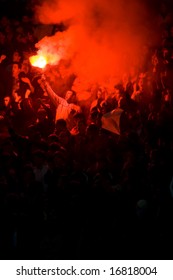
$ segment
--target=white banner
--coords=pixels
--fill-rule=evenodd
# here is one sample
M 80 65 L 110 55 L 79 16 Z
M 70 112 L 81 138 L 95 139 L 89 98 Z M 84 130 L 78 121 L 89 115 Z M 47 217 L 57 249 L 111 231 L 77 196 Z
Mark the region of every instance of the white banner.
M 120 135 L 120 118 L 122 114 L 123 110 L 119 108 L 116 109 L 102 116 L 101 120 L 102 122 L 102 128 L 103 128 L 113 133 Z

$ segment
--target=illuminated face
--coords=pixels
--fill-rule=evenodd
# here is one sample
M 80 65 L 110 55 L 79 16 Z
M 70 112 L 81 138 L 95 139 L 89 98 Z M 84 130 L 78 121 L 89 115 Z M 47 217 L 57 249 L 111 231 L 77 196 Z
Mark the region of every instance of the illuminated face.
M 120 90 L 116 88 L 114 90 L 114 95 L 117 101 L 120 99 Z
M 12 69 L 12 76 L 16 78 L 17 77 L 18 77 L 20 70 L 18 64 L 13 64 Z
M 10 97 L 8 96 L 4 98 L 4 104 L 6 108 L 9 104 L 10 102 Z
M 100 99 L 102 97 L 102 93 L 101 90 L 98 90 L 97 94 L 97 98 Z
M 13 61 L 15 62 L 19 62 L 21 58 L 21 57 L 17 51 L 13 53 Z
M 59 66 L 59 71 L 61 78 L 65 78 L 66 76 L 66 70 L 64 66 L 62 65 Z
M 29 65 L 27 60 L 24 60 L 22 64 L 21 71 L 25 73 L 28 73 L 29 71 Z
M 72 97 L 73 93 L 72 91 L 67 91 L 65 96 L 65 100 L 67 100 L 67 101 Z

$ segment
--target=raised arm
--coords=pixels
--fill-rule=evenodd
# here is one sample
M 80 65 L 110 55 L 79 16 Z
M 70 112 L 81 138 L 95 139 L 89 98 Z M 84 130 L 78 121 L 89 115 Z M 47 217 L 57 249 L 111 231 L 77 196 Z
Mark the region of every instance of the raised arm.
M 46 80 L 44 75 L 42 75 L 41 81 L 48 95 L 56 107 L 60 104 L 65 103 L 66 103 L 66 100 L 56 94 L 53 90 L 49 84 Z
M 32 94 L 33 92 L 34 94 L 34 88 L 31 83 L 30 79 L 26 77 L 22 77 L 21 79 L 24 83 L 28 84 L 29 88 Z

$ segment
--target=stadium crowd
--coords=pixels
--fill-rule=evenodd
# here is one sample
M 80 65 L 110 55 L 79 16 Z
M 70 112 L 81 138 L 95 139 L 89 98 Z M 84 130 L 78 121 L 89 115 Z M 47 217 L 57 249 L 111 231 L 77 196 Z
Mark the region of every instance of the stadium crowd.
M 72 87 L 75 76 L 65 79 L 60 68 L 57 76 L 61 85 L 61 92 L 58 96 L 52 88 L 47 78 L 31 66 L 28 58 L 35 50 L 35 44 L 38 40 L 38 28 L 31 17 L 26 14 L 19 20 L 3 16 L 0 20 L 0 155 L 0 258 L 37 259 L 107 259 L 156 258 L 165 258 L 173 249 L 172 241 L 173 195 L 173 170 L 172 165 L 173 147 L 173 19 L 167 24 L 162 24 L 159 31 L 161 35 L 160 45 L 154 48 L 144 47 L 146 60 L 135 72 L 128 76 L 124 75 L 121 82 L 115 85 L 113 93 L 100 85 L 94 90 L 95 98 L 86 110 L 78 101 Z M 120 124 L 120 136 L 102 128 L 101 116 L 117 108 L 123 109 Z M 162 21 L 166 20 L 166 14 L 161 14 Z M 57 27 L 52 27 L 51 32 L 53 33 Z

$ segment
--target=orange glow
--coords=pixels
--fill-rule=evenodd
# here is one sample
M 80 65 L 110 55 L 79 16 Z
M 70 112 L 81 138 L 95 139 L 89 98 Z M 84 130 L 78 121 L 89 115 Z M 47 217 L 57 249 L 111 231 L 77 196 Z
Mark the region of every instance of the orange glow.
M 136 76 L 146 64 L 147 53 L 152 46 L 157 46 L 159 41 L 156 22 L 158 22 L 157 16 L 155 19 L 155 11 L 152 11 L 151 5 L 148 1 L 128 0 L 130 1 L 116 0 L 57 0 L 49 1 L 43 0 L 35 9 L 37 20 L 44 24 L 58 24 L 61 22 L 64 24 L 65 30 L 61 32 L 57 32 L 52 36 L 45 36 L 37 43 L 36 48 L 40 50 L 42 54 L 46 55 L 49 65 L 60 66 L 58 70 L 62 78 L 65 76 L 62 72 L 61 65 L 64 61 L 70 61 L 65 70 L 78 78 L 73 82 L 73 89 L 77 94 L 78 100 L 88 100 L 90 92 L 94 97 L 95 91 L 91 92 L 91 88 L 96 85 L 107 88 L 108 93 L 114 92 L 114 85 L 122 82 L 122 78 L 125 74 L 127 80 L 136 79 Z M 56 74 L 54 78 L 56 84 Z M 70 76 L 67 73 L 66 77 Z
M 38 67 L 44 69 L 47 64 L 52 65 L 58 65 L 59 63 L 59 62 L 64 55 L 64 49 L 65 49 L 63 45 L 62 38 L 61 41 L 60 39 L 58 43 L 53 40 L 51 40 L 51 37 L 48 37 L 46 36 L 40 40 L 35 46 L 38 49 L 37 54 L 38 55 L 31 56 L 29 59 L 32 66 Z
M 29 59 L 32 66 L 38 67 L 43 69 L 47 64 L 48 62 L 47 63 L 47 58 L 45 56 L 41 55 L 34 55 L 36 56 L 31 56 Z

